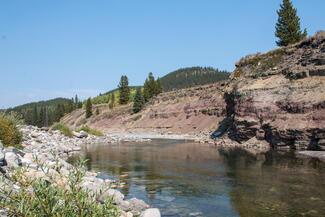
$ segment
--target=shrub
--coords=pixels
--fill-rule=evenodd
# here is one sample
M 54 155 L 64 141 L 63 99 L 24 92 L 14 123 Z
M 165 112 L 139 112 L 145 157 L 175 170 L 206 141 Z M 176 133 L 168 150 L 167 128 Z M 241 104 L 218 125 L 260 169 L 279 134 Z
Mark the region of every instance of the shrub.
M 5 146 L 19 146 L 19 143 L 20 145 L 22 139 L 22 135 L 17 127 L 17 124 L 19 124 L 23 123 L 18 117 L 16 114 L 12 113 L 8 114 L 2 113 L 0 115 L 0 139 Z
M 90 126 L 85 125 L 83 126 L 77 130 L 78 132 L 83 131 L 87 132 L 89 134 L 96 136 L 103 136 L 104 134 L 102 132 L 89 127 Z
M 21 216 L 32 217 L 36 216 L 57 217 L 62 217 L 66 216 L 73 217 L 84 217 L 88 216 L 99 217 L 105 216 L 116 217 L 120 216 L 120 211 L 113 203 L 112 197 L 102 204 L 97 201 L 98 195 L 90 192 L 82 188 L 82 180 L 86 171 L 77 166 L 70 169 L 67 177 L 66 188 L 56 183 L 52 176 L 45 172 L 45 178 L 40 178 L 28 177 L 25 172 L 26 169 L 19 169 L 8 175 L 8 179 L 6 179 L 2 176 L 0 180 L 3 184 L 0 190 L 1 194 L 0 207 L 6 209 L 8 216 Z M 21 188 L 14 191 L 10 183 L 14 183 Z M 60 176 L 64 176 L 58 171 L 61 171 L 57 169 Z M 43 169 L 46 171 L 47 167 Z
M 72 137 L 73 135 L 72 131 L 65 125 L 61 123 L 56 123 L 52 126 L 52 130 L 57 130 L 59 131 L 64 135 L 68 137 Z

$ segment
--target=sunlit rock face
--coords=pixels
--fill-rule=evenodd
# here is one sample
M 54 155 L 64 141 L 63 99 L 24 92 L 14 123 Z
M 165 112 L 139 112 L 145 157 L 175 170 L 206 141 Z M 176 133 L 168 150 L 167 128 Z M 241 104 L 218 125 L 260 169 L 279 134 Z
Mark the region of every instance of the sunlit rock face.
M 320 149 L 325 150 L 325 32 L 320 32 L 314 36 L 299 43 L 291 46 L 271 51 L 265 54 L 259 54 L 248 56 L 242 59 L 236 64 L 236 68 L 232 75 L 225 95 L 227 106 L 228 116 L 232 118 L 231 138 L 241 142 L 246 141 L 253 137 L 267 140 L 273 147 L 278 148 L 309 149 Z

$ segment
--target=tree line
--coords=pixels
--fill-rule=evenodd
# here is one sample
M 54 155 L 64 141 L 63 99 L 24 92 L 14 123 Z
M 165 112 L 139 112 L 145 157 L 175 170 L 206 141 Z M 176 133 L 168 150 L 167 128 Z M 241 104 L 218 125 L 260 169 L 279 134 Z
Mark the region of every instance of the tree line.
M 64 115 L 69 113 L 78 108 L 82 108 L 82 102 L 79 100 L 77 94 L 75 97 L 70 99 L 62 98 L 58 98 L 46 101 L 43 101 L 26 104 L 9 109 L 5 112 L 9 112 L 13 111 L 19 113 L 22 117 L 24 121 L 27 125 L 32 125 L 40 127 L 46 127 L 50 126 L 54 123 L 59 121 Z
M 131 100 L 131 89 L 129 85 L 129 80 L 126 75 L 122 75 L 120 81 L 118 85 L 118 91 L 119 95 L 118 102 L 119 105 L 126 105 L 132 101 L 133 101 L 133 112 L 138 113 L 150 99 L 159 94 L 162 93 L 163 89 L 162 84 L 160 79 L 155 79 L 155 78 L 152 72 L 150 72 L 143 85 L 143 87 L 136 88 L 135 95 L 133 100 Z M 85 109 L 85 114 L 86 118 L 90 118 L 93 114 L 92 98 L 88 98 L 86 102 Z M 116 103 L 115 96 L 115 92 L 112 92 L 108 97 L 109 101 L 108 103 L 110 109 L 113 109 Z M 97 108 L 95 114 L 99 115 L 99 111 Z

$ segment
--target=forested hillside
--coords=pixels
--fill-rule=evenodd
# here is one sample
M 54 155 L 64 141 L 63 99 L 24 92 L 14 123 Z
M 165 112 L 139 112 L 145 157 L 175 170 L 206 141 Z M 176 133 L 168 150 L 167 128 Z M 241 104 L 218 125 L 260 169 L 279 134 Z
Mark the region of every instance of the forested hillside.
M 115 104 L 118 103 L 119 93 L 119 89 L 117 88 L 102 94 L 100 94 L 97 96 L 91 99 L 93 104 L 107 104 L 112 102 L 112 97 L 115 102 Z M 138 89 L 138 86 L 130 86 L 130 97 L 131 101 L 133 100 L 136 90 L 137 87 Z M 114 98 L 113 96 L 114 94 Z
M 78 101 L 76 104 L 76 101 L 71 99 L 61 98 L 57 98 L 52 100 L 44 101 L 34 102 L 22 105 L 12 108 L 8 109 L 7 112 L 13 111 L 21 114 L 26 124 L 39 126 L 40 127 L 45 126 L 49 126 L 55 122 L 59 121 L 61 117 L 62 117 L 66 114 L 72 112 L 76 108 L 82 106 Z
M 179 89 L 191 87 L 198 85 L 202 85 L 212 83 L 219 81 L 228 79 L 229 75 L 230 74 L 226 71 L 221 71 L 217 69 L 215 69 L 211 67 L 191 67 L 187 68 L 182 68 L 168 74 L 160 79 L 163 87 L 164 92 L 165 91 L 170 91 L 174 89 Z

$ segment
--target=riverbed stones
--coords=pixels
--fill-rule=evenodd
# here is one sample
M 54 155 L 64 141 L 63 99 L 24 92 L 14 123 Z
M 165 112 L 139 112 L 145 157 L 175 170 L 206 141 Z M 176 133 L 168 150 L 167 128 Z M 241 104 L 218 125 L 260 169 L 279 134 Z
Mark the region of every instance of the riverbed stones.
M 89 135 L 85 132 L 81 132 L 82 138 L 73 137 L 69 138 L 63 135 L 58 131 L 46 130 L 31 126 L 20 126 L 23 137 L 23 141 L 22 146 L 24 147 L 23 151 L 12 147 L 3 148 L 1 141 L 0 144 L 0 171 L 3 173 L 9 173 L 18 168 L 24 167 L 24 174 L 31 179 L 45 179 L 50 182 L 63 188 L 67 187 L 67 179 L 72 167 L 66 160 L 71 154 L 81 150 L 81 147 L 91 145 L 98 143 L 114 143 L 120 140 L 117 138 L 113 138 L 109 136 L 97 137 Z M 123 217 L 132 217 L 138 215 L 143 211 L 149 207 L 145 202 L 134 198 L 130 200 L 125 200 L 124 195 L 119 191 L 111 188 L 113 181 L 108 177 L 99 178 L 98 173 L 87 171 L 80 186 L 94 196 L 98 196 L 98 202 L 102 202 L 108 199 L 113 199 L 115 204 L 122 210 Z
M 22 164 L 21 160 L 19 156 L 13 152 L 10 151 L 5 153 L 5 159 L 6 163 L 9 168 L 16 168 L 22 165 Z
M 119 191 L 114 189 L 107 189 L 109 190 L 105 191 L 100 195 L 99 200 L 100 201 L 102 202 L 110 198 L 112 198 L 115 203 L 119 205 L 120 204 L 121 204 L 124 199 L 125 196 Z
M 133 198 L 127 201 L 131 204 L 130 205 L 129 207 L 131 211 L 132 209 L 133 214 L 136 214 L 137 215 L 141 213 L 141 211 L 149 208 L 149 205 L 147 204 L 142 200 L 135 198 Z
M 142 211 L 141 217 L 161 217 L 160 211 L 156 208 L 152 208 L 148 209 L 143 212 Z
M 5 154 L 3 150 L 3 146 L 1 140 L 0 143 L 0 166 L 5 166 Z

